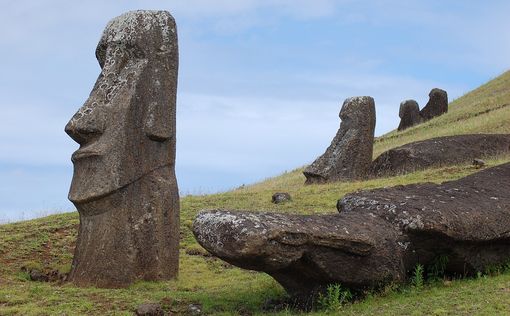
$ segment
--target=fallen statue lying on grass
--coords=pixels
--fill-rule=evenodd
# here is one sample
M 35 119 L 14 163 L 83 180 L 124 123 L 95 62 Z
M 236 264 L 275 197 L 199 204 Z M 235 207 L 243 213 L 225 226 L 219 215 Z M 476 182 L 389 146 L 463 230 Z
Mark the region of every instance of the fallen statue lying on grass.
M 369 289 L 393 282 L 403 282 L 410 276 L 417 265 L 432 266 L 440 259 L 444 265 L 441 272 L 457 275 L 470 275 L 495 265 L 502 264 L 510 259 L 510 163 L 484 170 L 459 180 L 437 184 L 427 183 L 364 191 L 346 196 L 338 202 L 340 213 L 333 215 L 297 215 L 256 212 L 238 212 L 223 210 L 202 211 L 194 221 L 193 231 L 199 243 L 211 253 L 230 263 L 243 268 L 266 272 L 283 285 L 290 295 L 305 298 L 309 297 L 328 284 L 337 283 L 355 290 Z

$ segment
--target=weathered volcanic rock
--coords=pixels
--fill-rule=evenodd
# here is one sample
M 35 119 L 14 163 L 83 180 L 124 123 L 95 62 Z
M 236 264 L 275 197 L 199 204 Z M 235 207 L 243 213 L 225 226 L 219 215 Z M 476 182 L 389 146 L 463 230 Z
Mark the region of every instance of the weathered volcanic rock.
M 476 159 L 473 159 L 472 165 L 476 167 L 477 168 L 481 168 L 485 166 L 486 164 L 486 162 L 484 160 L 475 158 Z
M 342 121 L 339 129 L 331 144 L 323 155 L 318 158 L 309 166 L 303 172 L 306 178 L 306 184 L 317 183 L 322 183 L 345 180 L 365 178 L 369 171 L 372 159 L 374 131 L 376 119 L 375 112 L 375 104 L 373 98 L 366 96 L 349 98 L 345 100 L 339 115 Z
M 510 134 L 473 134 L 471 135 L 462 135 L 441 137 L 410 143 L 384 152 L 373 161 L 371 174 L 374 176 L 388 176 L 407 173 L 432 167 L 444 166 L 462 163 L 470 163 L 476 158 L 495 156 L 507 153 L 510 153 Z
M 165 314 L 160 304 L 152 303 L 146 303 L 139 305 L 135 312 L 135 316 L 164 316 Z
M 115 18 L 107 25 L 96 49 L 96 55 L 101 67 L 101 73 L 87 101 L 70 120 L 64 130 L 81 146 L 72 156 L 74 171 L 69 197 L 80 213 L 80 226 L 70 278 L 76 285 L 106 287 L 123 287 L 138 279 L 149 280 L 169 279 L 175 277 L 178 271 L 179 213 L 179 200 L 175 172 L 175 122 L 178 61 L 177 32 L 173 17 L 166 11 L 132 11 Z
M 277 192 L 272 195 L 272 203 L 277 204 L 278 204 L 286 202 L 293 200 L 292 199 L 290 194 L 285 192 Z
M 448 109 L 448 99 L 447 92 L 441 89 L 435 88 L 430 91 L 429 96 L 429 100 L 425 107 L 420 111 L 420 115 L 424 121 L 429 120 L 437 116 L 447 113 Z
M 400 103 L 399 116 L 401 119 L 398 129 L 400 131 L 421 123 L 421 119 L 419 107 L 418 103 L 414 100 L 407 100 Z
M 362 289 L 379 286 L 389 282 L 403 282 L 418 263 L 428 266 L 440 257 L 448 256 L 445 272 L 455 274 L 473 274 L 490 265 L 504 263 L 510 256 L 510 163 L 500 166 L 484 170 L 459 180 L 437 184 L 427 183 L 366 191 L 346 196 L 340 202 L 342 213 L 334 215 L 297 215 L 217 210 L 200 212 L 194 222 L 193 231 L 199 243 L 213 254 L 228 262 L 243 268 L 266 272 L 280 282 L 290 294 L 307 298 L 317 290 L 331 283 L 339 283 L 353 289 Z

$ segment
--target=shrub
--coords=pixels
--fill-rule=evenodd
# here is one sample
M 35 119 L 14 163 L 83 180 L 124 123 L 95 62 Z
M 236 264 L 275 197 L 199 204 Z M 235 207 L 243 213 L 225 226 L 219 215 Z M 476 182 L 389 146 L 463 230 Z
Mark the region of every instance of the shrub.
M 319 293 L 318 302 L 319 308 L 330 311 L 335 311 L 340 309 L 342 305 L 346 303 L 352 299 L 352 295 L 349 289 L 345 289 L 339 284 L 330 284 L 327 288 L 325 294 Z
M 424 274 L 424 269 L 423 265 L 419 264 L 417 264 L 414 270 L 412 279 L 411 280 L 412 283 L 415 288 L 420 289 L 423 287 L 424 283 L 424 279 L 423 272 Z

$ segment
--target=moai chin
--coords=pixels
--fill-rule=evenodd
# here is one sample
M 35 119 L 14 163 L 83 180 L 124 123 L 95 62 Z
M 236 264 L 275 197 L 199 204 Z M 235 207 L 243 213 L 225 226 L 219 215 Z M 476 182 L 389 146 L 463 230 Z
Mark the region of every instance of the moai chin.
M 132 11 L 115 18 L 109 22 L 97 46 L 96 55 L 102 70 L 87 101 L 71 119 L 64 129 L 81 146 L 72 156 L 74 171 L 69 197 L 78 210 L 80 217 L 80 227 L 70 276 L 70 280 L 79 286 L 124 287 L 136 280 L 154 280 L 169 279 L 177 276 L 179 255 L 179 197 L 175 174 L 176 118 L 176 97 L 178 66 L 178 51 L 176 27 L 173 17 L 167 11 Z
M 347 98 L 343 104 L 342 108 L 339 115 L 342 121 L 339 130 L 324 154 L 318 158 L 309 166 L 303 172 L 306 178 L 306 184 L 332 182 L 366 178 L 369 173 L 372 160 L 374 133 L 376 120 L 375 105 L 374 98 L 367 96 Z

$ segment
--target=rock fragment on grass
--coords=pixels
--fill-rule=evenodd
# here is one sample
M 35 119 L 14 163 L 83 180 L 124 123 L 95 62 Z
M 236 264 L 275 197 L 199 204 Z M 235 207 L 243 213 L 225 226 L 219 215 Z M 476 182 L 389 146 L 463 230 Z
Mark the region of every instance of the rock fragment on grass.
M 290 194 L 285 192 L 277 192 L 272 195 L 272 203 L 277 204 L 278 204 L 286 202 L 293 200 L 292 199 Z
M 480 159 L 473 159 L 473 166 L 475 166 L 477 168 L 481 168 L 485 166 L 486 164 L 484 160 Z
M 164 316 L 165 314 L 160 304 L 152 303 L 145 303 L 143 304 L 139 305 L 135 312 L 135 316 Z

